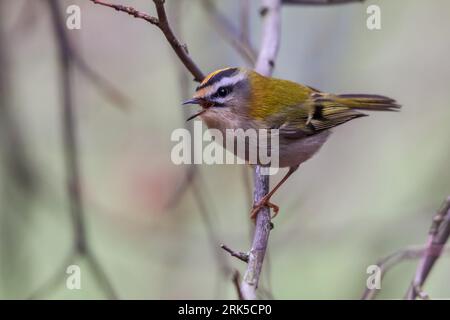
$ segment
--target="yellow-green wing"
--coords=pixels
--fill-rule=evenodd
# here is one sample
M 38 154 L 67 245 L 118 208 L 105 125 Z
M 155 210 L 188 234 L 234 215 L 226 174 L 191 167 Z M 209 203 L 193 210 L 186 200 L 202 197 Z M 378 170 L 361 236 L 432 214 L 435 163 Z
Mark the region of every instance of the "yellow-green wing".
M 284 113 L 284 122 L 279 128 L 281 135 L 287 138 L 291 138 L 295 139 L 315 134 L 321 131 L 326 130 L 339 125 L 356 118 L 365 116 L 367 115 L 357 110 L 390 111 L 398 110 L 401 107 L 392 99 L 378 95 L 355 94 L 343 95 L 334 95 L 315 91 L 310 94 L 309 98 L 300 105 L 288 107 Z

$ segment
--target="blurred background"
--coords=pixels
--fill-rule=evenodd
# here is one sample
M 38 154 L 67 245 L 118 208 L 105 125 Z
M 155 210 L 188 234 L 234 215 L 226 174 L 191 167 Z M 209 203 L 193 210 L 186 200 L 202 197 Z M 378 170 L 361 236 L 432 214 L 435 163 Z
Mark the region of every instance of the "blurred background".
M 74 232 L 74 221 L 66 186 L 67 126 L 63 122 L 61 67 L 51 8 L 46 0 L 0 0 L 0 298 L 97 299 L 118 297 L 124 299 L 236 299 L 231 277 L 233 268 L 243 273 L 246 266 L 219 248 L 220 242 L 242 252 L 250 249 L 250 189 L 252 170 L 239 165 L 199 165 L 187 190 L 179 187 L 192 171 L 188 166 L 175 166 L 170 159 L 172 130 L 185 126 L 186 112 L 179 106 L 196 88 L 191 75 L 184 69 L 158 28 L 122 13 L 81 0 L 58 1 L 60 17 L 65 23 L 67 6 L 75 4 L 81 7 L 81 30 L 63 29 L 82 62 L 69 66 L 77 138 L 86 250 L 80 252 L 80 231 Z M 314 158 L 303 165 L 272 200 L 282 207 L 271 236 L 260 287 L 262 298 L 291 299 L 359 299 L 365 287 L 368 267 L 382 257 L 408 246 L 425 243 L 432 216 L 450 193 L 450 65 L 447 60 L 450 55 L 450 5 L 449 1 L 383 0 L 333 6 L 285 6 L 282 10 L 282 41 L 274 75 L 335 93 L 376 93 L 395 98 L 403 107 L 400 113 L 377 113 L 336 128 L 331 139 Z M 246 66 L 246 62 L 213 28 L 201 0 L 167 0 L 168 15 L 181 39 L 188 44 L 190 54 L 205 73 L 226 66 Z M 393 268 L 383 280 L 379 298 L 402 299 L 413 275 L 418 261 L 405 261 Z M 450 298 L 450 261 L 446 257 L 437 263 L 424 289 L 434 298 Z M 215 0 L 216 8 L 239 28 L 242 2 Z M 259 1 L 250 0 L 250 37 L 257 49 L 260 32 Z M 81 290 L 66 289 L 66 267 L 72 263 L 81 267 Z M 372 3 L 381 7 L 381 30 L 366 29 L 367 8 Z M 133 1 L 112 0 L 156 15 L 151 0 Z M 100 88 L 82 66 L 83 62 L 108 82 L 108 88 Z M 116 107 L 121 97 L 111 97 L 113 86 L 126 97 L 125 108 Z

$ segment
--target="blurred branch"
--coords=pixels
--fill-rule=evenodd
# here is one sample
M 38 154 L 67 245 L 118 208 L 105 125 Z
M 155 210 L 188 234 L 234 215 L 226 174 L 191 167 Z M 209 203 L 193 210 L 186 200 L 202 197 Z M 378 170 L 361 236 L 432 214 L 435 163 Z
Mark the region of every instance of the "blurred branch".
M 381 279 L 383 279 L 386 273 L 394 266 L 406 260 L 417 259 L 421 259 L 417 268 L 415 277 L 408 290 L 406 297 L 408 299 L 414 299 L 418 297 L 425 299 L 429 299 L 429 297 L 422 289 L 424 283 L 437 259 L 444 254 L 450 254 L 450 247 L 444 247 L 450 234 L 450 196 L 442 206 L 434 217 L 429 233 L 428 244 L 421 247 L 413 247 L 400 250 L 384 258 L 380 259 L 377 263 L 381 270 Z M 367 288 L 364 292 L 361 299 L 366 300 L 374 299 L 380 290 Z
M 119 107 L 123 109 L 127 108 L 130 104 L 130 99 L 110 82 L 107 78 L 103 76 L 94 70 L 84 59 L 72 44 L 66 36 L 66 53 L 72 62 L 85 77 L 92 82 L 99 91 L 101 93 L 114 104 Z
M 423 285 L 436 262 L 442 253 L 444 247 L 450 235 L 450 195 L 445 201 L 434 217 L 429 231 L 428 242 L 424 254 L 423 254 L 418 266 L 413 280 L 406 294 L 405 298 L 409 300 L 414 300 L 422 290 Z
M 241 286 L 241 290 L 242 294 L 245 299 L 256 299 L 256 292 L 268 243 L 269 234 L 271 229 L 271 224 L 270 209 L 266 207 L 261 208 L 256 217 L 256 225 L 246 271 Z M 279 47 L 281 34 L 281 0 L 262 0 L 262 14 L 263 20 L 262 42 L 255 69 L 258 72 L 269 77 L 272 73 Z M 269 176 L 261 174 L 262 167 L 256 165 L 254 177 L 254 204 L 258 203 L 269 191 Z
M 239 300 L 244 300 L 244 298 L 243 298 L 240 286 L 240 275 L 238 270 L 235 270 L 233 274 L 232 280 L 236 290 L 237 295 Z
M 84 208 L 81 187 L 81 180 L 77 134 L 77 126 L 73 98 L 73 92 L 72 79 L 74 62 L 65 28 L 65 24 L 61 16 L 60 3 L 58 0 L 46 0 L 49 6 L 54 33 L 56 38 L 59 57 L 62 100 L 62 130 L 63 142 L 67 179 L 66 183 L 67 193 L 69 198 L 70 210 L 74 236 L 74 249 L 64 263 L 73 261 L 79 257 L 85 258 L 108 297 L 115 299 L 117 296 L 109 280 L 88 245 L 85 227 L 84 214 Z M 63 264 L 60 270 L 47 282 L 32 295 L 32 299 L 40 296 L 39 295 L 48 291 L 55 287 L 65 276 L 65 271 L 68 265 Z
M 9 64 L 7 61 L 7 52 L 8 45 L 3 37 L 3 28 L 0 32 L 0 147 L 5 158 L 6 172 L 11 178 L 10 182 L 12 182 L 29 196 L 36 191 L 36 185 L 37 175 L 32 167 L 29 157 L 21 128 L 12 106 L 10 96 L 12 91 L 10 87 L 9 74 Z M 12 186 L 5 185 L 5 189 Z
M 209 19 L 216 29 L 223 37 L 250 65 L 254 65 L 256 61 L 257 55 L 249 40 L 247 31 L 240 33 L 230 20 L 219 11 L 211 0 L 203 0 L 203 6 L 208 14 Z M 241 19 L 244 22 L 243 29 L 248 29 L 248 12 L 243 11 Z M 244 3 L 247 1 L 241 1 Z
M 188 167 L 184 175 L 182 182 L 178 185 L 170 199 L 167 208 L 171 208 L 178 204 L 183 194 L 191 186 L 194 199 L 198 207 L 201 219 L 206 231 L 218 268 L 225 277 L 228 277 L 231 271 L 231 268 L 228 263 L 221 254 L 217 250 L 217 246 L 219 242 L 217 234 L 218 234 L 211 220 L 210 212 L 207 207 L 206 199 L 209 198 L 201 188 L 202 181 L 194 181 L 194 179 L 200 180 L 200 172 L 197 165 L 191 163 Z M 177 71 L 179 82 L 179 86 L 182 99 L 185 99 L 189 94 L 189 89 L 190 89 L 188 76 L 184 71 L 182 65 L 177 65 Z M 175 1 L 172 5 L 174 18 L 173 29 L 179 34 L 182 32 L 181 24 L 184 16 L 182 13 L 182 1 Z M 192 133 L 192 128 L 193 122 L 189 122 L 183 121 L 186 128 Z M 188 109 L 182 108 L 184 119 L 188 118 Z
M 366 0 L 283 0 L 283 4 L 312 5 L 324 5 L 343 4 L 355 2 L 363 2 Z
M 200 82 L 204 77 L 203 73 L 190 57 L 188 51 L 187 46 L 180 43 L 180 42 L 174 34 L 169 23 L 164 5 L 165 0 L 153 0 L 157 13 L 157 18 L 145 13 L 137 10 L 132 7 L 108 3 L 109 2 L 98 0 L 89 0 L 96 4 L 109 7 L 118 11 L 127 13 L 137 18 L 142 19 L 158 27 L 162 32 L 178 57 L 181 61 L 194 77 L 194 81 Z
M 10 4 L 5 1 L 0 0 L 0 291 L 5 299 L 16 299 L 24 295 L 28 288 L 32 273 L 32 264 L 24 263 L 24 257 L 28 257 L 31 253 L 28 243 L 31 206 L 36 195 L 40 190 L 41 183 L 40 178 L 34 167 L 33 158 L 28 149 L 29 144 L 26 138 L 26 126 L 21 122 L 20 111 L 14 100 L 15 94 L 11 77 L 13 69 L 11 58 L 15 37 L 7 31 L 6 20 L 11 15 Z M 17 91 L 20 95 L 24 92 Z
M 420 247 L 413 247 L 400 250 L 393 253 L 379 260 L 376 264 L 380 269 L 381 274 L 380 275 L 382 281 L 386 274 L 386 273 L 395 266 L 399 264 L 404 261 L 409 260 L 418 259 L 422 257 L 426 250 L 428 246 L 424 246 Z M 380 291 L 379 289 L 370 289 L 366 288 L 361 298 L 363 300 L 370 300 L 375 299 L 377 295 Z M 442 253 L 433 252 L 434 255 L 438 254 L 439 255 L 446 254 L 450 254 L 450 247 L 444 247 Z
M 91 66 L 68 40 L 67 47 L 68 45 L 68 53 L 78 69 L 84 77 L 86 77 L 99 91 L 107 99 L 117 106 L 123 109 L 127 108 L 130 104 L 130 99 L 106 78 L 94 70 Z M 40 18 L 38 11 L 40 8 L 37 1 L 24 1 L 23 6 L 19 11 L 16 25 L 13 26 L 10 32 L 13 33 L 25 32 L 33 29 L 36 24 L 36 20 Z

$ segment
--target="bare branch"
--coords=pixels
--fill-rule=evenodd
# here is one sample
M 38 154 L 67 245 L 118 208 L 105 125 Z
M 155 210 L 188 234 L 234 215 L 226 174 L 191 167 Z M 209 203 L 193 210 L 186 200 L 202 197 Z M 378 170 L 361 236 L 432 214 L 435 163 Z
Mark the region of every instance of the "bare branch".
M 357 2 L 363 2 L 366 0 L 283 0 L 283 4 L 287 4 L 287 5 L 291 4 L 296 5 L 324 5 L 343 4 Z
M 427 247 L 422 257 L 416 270 L 415 276 L 406 294 L 406 299 L 411 300 L 415 300 L 419 293 L 417 288 L 423 288 L 423 285 L 430 273 L 435 263 L 442 253 L 442 251 L 450 235 L 450 196 L 445 201 L 440 209 L 434 217 L 429 232 Z
M 66 184 L 67 194 L 69 198 L 70 211 L 74 236 L 74 243 L 72 252 L 65 261 L 65 263 L 75 260 L 78 257 L 85 258 L 92 269 L 96 278 L 109 298 L 118 298 L 108 278 L 88 246 L 84 217 L 84 206 L 81 185 L 81 178 L 77 134 L 77 126 L 75 112 L 75 106 L 73 100 L 73 88 L 72 84 L 74 63 L 67 35 L 65 31 L 65 25 L 61 15 L 60 4 L 58 0 L 47 0 L 49 7 L 59 55 L 61 90 L 61 100 L 62 132 L 66 171 Z M 67 265 L 63 265 L 61 268 L 44 286 L 37 290 L 33 297 L 38 297 L 38 294 L 54 287 L 64 276 Z
M 256 217 L 256 224 L 252 243 L 252 247 L 249 253 L 249 257 L 248 264 L 241 287 L 242 296 L 246 299 L 256 299 L 256 292 L 268 243 L 269 234 L 272 226 L 271 224 L 270 209 L 266 207 L 261 208 Z M 262 7 L 261 12 L 264 20 L 263 25 L 261 47 L 255 67 L 256 71 L 266 76 L 270 76 L 275 65 L 275 61 L 279 48 L 281 33 L 281 0 L 262 0 Z M 258 203 L 269 191 L 269 176 L 261 173 L 262 168 L 256 165 L 254 177 L 254 204 Z
M 263 5 L 261 11 L 264 21 L 262 34 L 262 41 L 260 50 L 255 68 L 258 72 L 269 77 L 272 73 L 275 65 L 275 60 L 279 50 L 281 31 L 281 5 L 279 0 L 262 0 Z
M 210 21 L 214 26 L 219 33 L 225 38 L 247 62 L 251 65 L 255 65 L 257 53 L 251 45 L 248 38 L 248 33 L 241 34 L 227 17 L 220 13 L 219 11 L 211 0 L 203 0 L 203 5 L 208 15 Z
M 143 12 L 139 11 L 132 7 L 109 3 L 105 1 L 97 0 L 91 0 L 94 4 L 98 4 L 104 6 L 109 7 L 118 11 L 127 13 L 137 18 L 142 19 L 158 27 L 163 33 L 169 43 L 181 61 L 194 77 L 194 80 L 200 82 L 204 77 L 204 75 L 189 55 L 186 45 L 181 44 L 180 42 L 174 34 L 170 26 L 164 6 L 165 0 L 153 0 L 157 11 L 157 18 Z
M 379 260 L 376 264 L 380 269 L 381 275 L 381 280 L 384 278 L 388 271 L 397 265 L 404 261 L 410 260 L 417 259 L 421 258 L 428 246 L 423 246 L 421 247 L 413 247 L 400 250 L 393 253 Z M 375 299 L 380 290 L 374 289 L 370 289 L 366 288 L 361 298 L 363 300 L 368 300 Z M 450 247 L 445 247 L 440 255 L 444 254 L 450 254 Z M 432 254 L 437 254 L 437 251 Z
M 158 26 L 161 30 L 179 58 L 194 77 L 194 80 L 199 82 L 203 80 L 204 75 L 188 54 L 188 50 L 186 45 L 181 44 L 172 31 L 165 11 L 164 4 L 164 0 L 153 0 L 155 4 L 157 11 L 159 21 Z
M 249 255 L 248 253 L 240 252 L 235 251 L 230 248 L 224 244 L 221 244 L 221 248 L 226 251 L 232 256 L 246 263 L 248 263 Z
M 126 6 L 118 4 L 112 4 L 105 1 L 99 0 L 91 0 L 93 3 L 111 8 L 116 10 L 117 11 L 124 12 L 136 18 L 145 20 L 146 21 L 152 24 L 159 26 L 159 22 L 157 18 L 150 15 L 144 12 L 139 11 L 134 8 L 130 6 Z

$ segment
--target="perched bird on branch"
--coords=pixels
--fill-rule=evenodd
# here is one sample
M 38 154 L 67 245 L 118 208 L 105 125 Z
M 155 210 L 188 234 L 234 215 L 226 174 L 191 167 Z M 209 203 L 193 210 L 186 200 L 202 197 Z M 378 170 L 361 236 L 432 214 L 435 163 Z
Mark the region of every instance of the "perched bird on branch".
M 312 157 L 321 147 L 330 135 L 331 129 L 353 119 L 366 116 L 361 110 L 374 111 L 397 111 L 400 107 L 395 100 L 381 95 L 361 94 L 330 94 L 294 82 L 263 76 L 252 70 L 241 68 L 228 68 L 215 71 L 208 75 L 197 88 L 194 97 L 182 104 L 197 104 L 201 106 L 202 110 L 187 120 L 191 120 L 199 115 L 210 129 L 219 129 L 225 136 L 227 129 L 257 129 L 265 129 L 277 135 L 278 141 L 277 145 L 279 158 L 276 163 L 278 168 L 289 167 L 289 171 L 282 179 L 252 210 L 251 217 L 254 219 L 261 206 L 268 206 L 274 210 L 274 216 L 278 213 L 279 207 L 270 202 L 270 198 L 298 167 L 302 163 Z M 252 150 L 251 142 L 245 140 L 246 149 Z M 253 147 L 261 148 L 261 144 L 258 140 Z M 244 157 L 248 160 L 249 155 L 247 150 Z M 232 151 L 236 153 L 234 146 Z

